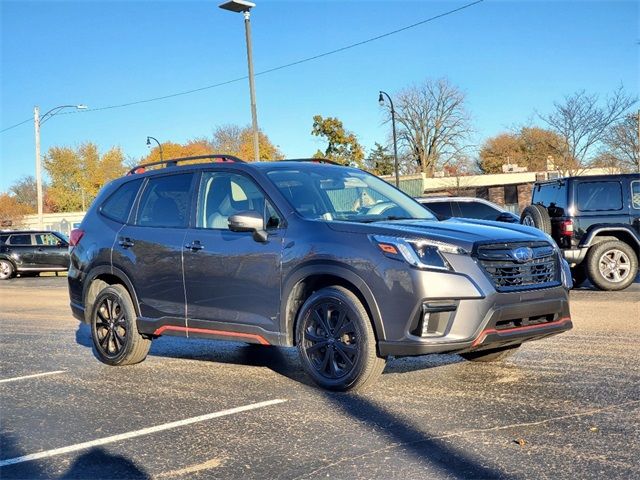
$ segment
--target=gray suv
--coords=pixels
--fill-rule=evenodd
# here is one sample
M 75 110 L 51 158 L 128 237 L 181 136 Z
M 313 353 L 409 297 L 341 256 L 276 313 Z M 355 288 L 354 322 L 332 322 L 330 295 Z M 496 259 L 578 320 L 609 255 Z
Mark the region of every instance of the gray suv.
M 551 238 L 537 229 L 514 224 L 456 219 L 439 221 L 416 201 L 380 179 L 365 172 L 316 160 L 247 163 L 226 154 L 158 162 L 168 168 L 139 167 L 103 188 L 79 228 L 72 233 L 71 265 L 68 276 L 72 313 L 90 325 L 96 357 L 109 365 L 137 364 L 146 357 L 152 340 L 161 335 L 208 338 L 280 346 L 297 346 L 304 369 L 319 386 L 335 390 L 359 389 L 373 383 L 382 371 L 387 357 L 455 352 L 470 360 L 487 361 L 503 358 L 526 341 L 544 338 L 571 329 L 568 294 L 571 283 L 569 269 Z

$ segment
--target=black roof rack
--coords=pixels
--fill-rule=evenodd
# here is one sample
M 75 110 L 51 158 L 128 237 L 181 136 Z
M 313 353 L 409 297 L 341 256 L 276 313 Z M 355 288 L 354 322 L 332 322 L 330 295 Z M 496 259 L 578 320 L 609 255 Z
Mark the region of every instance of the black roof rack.
M 179 162 L 194 160 L 213 159 L 211 160 L 222 162 L 241 163 L 245 163 L 244 161 L 237 157 L 227 154 L 210 154 L 208 155 L 203 155 L 184 157 L 176 158 L 138 165 L 132 168 L 127 174 L 128 175 L 139 173 L 144 173 L 148 167 L 159 165 L 165 165 L 169 167 L 177 166 Z
M 299 159 L 284 159 L 280 161 L 297 162 L 305 162 L 324 163 L 333 165 L 344 166 L 344 165 L 338 163 L 327 159 L 321 158 L 303 158 Z

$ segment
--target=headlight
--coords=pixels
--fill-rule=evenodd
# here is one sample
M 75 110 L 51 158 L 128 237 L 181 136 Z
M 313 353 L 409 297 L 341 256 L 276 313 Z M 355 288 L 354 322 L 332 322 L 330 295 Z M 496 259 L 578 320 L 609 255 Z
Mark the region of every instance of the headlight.
M 409 239 L 397 237 L 375 235 L 371 238 L 378 246 L 385 256 L 398 260 L 403 260 L 416 268 L 431 269 L 452 270 L 452 267 L 442 255 L 442 253 L 467 254 L 465 250 L 457 246 L 434 240 L 418 239 Z

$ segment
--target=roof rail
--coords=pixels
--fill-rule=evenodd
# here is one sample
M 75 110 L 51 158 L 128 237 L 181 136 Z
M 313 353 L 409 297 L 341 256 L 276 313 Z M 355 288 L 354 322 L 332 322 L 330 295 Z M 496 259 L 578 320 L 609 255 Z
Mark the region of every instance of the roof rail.
M 324 163 L 333 165 L 344 166 L 344 165 L 337 163 L 337 162 L 322 158 L 303 158 L 299 159 L 284 159 L 279 161 L 298 162 L 303 162 Z
M 202 155 L 176 158 L 138 165 L 132 168 L 127 174 L 128 175 L 144 173 L 148 167 L 159 165 L 166 165 L 166 167 L 170 167 L 177 166 L 179 162 L 194 160 L 210 159 L 216 162 L 245 163 L 244 161 L 239 158 L 232 155 L 224 154 L 210 154 L 208 155 Z

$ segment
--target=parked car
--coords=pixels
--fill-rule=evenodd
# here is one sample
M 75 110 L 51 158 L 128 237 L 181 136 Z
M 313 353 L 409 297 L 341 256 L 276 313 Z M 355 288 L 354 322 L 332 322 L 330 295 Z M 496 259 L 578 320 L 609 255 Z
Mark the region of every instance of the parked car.
M 58 272 L 68 270 L 69 263 L 68 240 L 64 235 L 58 232 L 44 230 L 40 231 L 0 231 L 0 280 L 6 280 L 17 274 L 22 276 L 31 275 L 37 275 L 41 272 Z
M 417 201 L 429 209 L 441 220 L 454 217 L 474 219 L 489 220 L 510 223 L 520 223 L 520 217 L 489 201 L 483 199 L 470 197 L 447 197 L 436 196 L 417 198 Z
M 574 282 L 577 286 L 588 278 L 592 284 L 603 290 L 622 290 L 632 284 L 638 273 L 638 259 L 640 255 L 640 174 L 608 175 L 571 177 L 535 183 L 532 194 L 532 204 L 523 210 L 521 220 L 523 224 L 536 227 L 551 235 L 561 249 L 572 270 Z
M 132 365 L 145 359 L 152 340 L 162 334 L 240 341 L 264 345 L 297 346 L 303 367 L 320 387 L 337 390 L 359 389 L 374 382 L 389 356 L 455 352 L 472 361 L 490 361 L 505 357 L 526 341 L 540 339 L 572 328 L 568 304 L 569 271 L 556 246 L 544 233 L 521 225 L 456 219 L 440 222 L 419 203 L 382 180 L 363 171 L 317 160 L 247 163 L 231 156 L 213 155 L 213 163 L 185 164 L 178 159 L 158 163 L 168 168 L 139 167 L 103 188 L 72 237 L 71 265 L 68 277 L 71 308 L 77 318 L 89 323 L 96 356 L 107 365 Z

